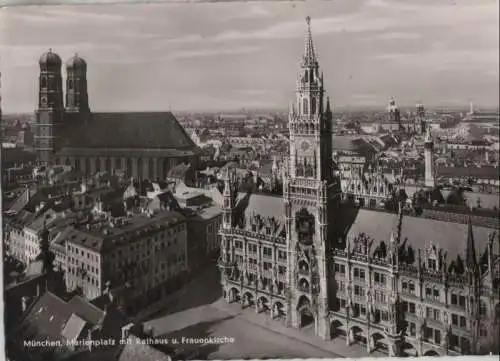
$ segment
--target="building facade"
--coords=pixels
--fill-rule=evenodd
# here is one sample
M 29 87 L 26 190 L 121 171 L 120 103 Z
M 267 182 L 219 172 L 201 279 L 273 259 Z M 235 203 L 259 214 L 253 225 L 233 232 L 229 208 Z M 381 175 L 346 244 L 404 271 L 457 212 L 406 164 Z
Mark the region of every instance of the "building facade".
M 198 149 L 171 112 L 143 113 L 101 113 L 91 112 L 87 90 L 87 62 L 77 55 L 66 61 L 66 95 L 63 90 L 62 63 L 61 58 L 51 50 L 40 57 L 39 92 L 38 107 L 36 113 L 36 126 L 35 145 L 39 162 L 43 164 L 53 164 L 70 166 L 86 175 L 92 175 L 98 172 L 114 173 L 138 179 L 164 180 L 169 170 L 181 163 L 198 164 Z
M 315 334 L 325 340 L 341 336 L 345 338 L 348 345 L 357 342 L 365 345 L 369 353 L 375 350 L 384 350 L 391 356 L 416 355 L 450 355 L 498 352 L 500 319 L 499 291 L 500 283 L 500 246 L 496 229 L 478 225 L 453 223 L 404 214 L 402 202 L 397 215 L 389 212 L 357 208 L 350 202 L 343 202 L 340 179 L 331 168 L 331 114 L 328 100 L 324 102 L 324 89 L 309 27 L 305 53 L 298 78 L 296 103 L 291 106 L 289 118 L 290 138 L 290 159 L 284 175 L 284 193 L 282 198 L 249 193 L 239 195 L 236 188 L 236 171 L 227 167 L 224 174 L 220 259 L 221 283 L 225 300 L 269 314 L 272 319 L 282 319 L 288 327 L 313 329 Z M 374 198 L 387 196 L 387 185 L 381 177 L 367 183 L 359 176 L 360 194 Z M 487 249 L 479 261 L 474 249 L 482 249 L 481 243 Z M 465 245 L 465 262 L 461 258 L 458 244 Z M 457 256 L 456 260 L 448 262 L 448 252 Z M 456 242 L 463 236 L 466 242 Z
M 93 299 L 110 290 L 124 290 L 121 302 L 128 312 L 132 314 L 145 307 L 159 301 L 173 289 L 181 285 L 181 281 L 187 271 L 187 230 L 185 217 L 175 212 L 161 211 L 156 213 L 138 214 L 125 218 L 108 218 L 66 233 L 64 240 L 66 264 L 66 283 L 68 290 L 80 289 L 86 298 Z
M 376 349 L 386 350 L 391 356 L 438 356 L 498 352 L 499 323 L 498 270 L 499 263 L 498 254 L 493 254 L 495 236 L 493 232 L 489 239 L 486 252 L 486 260 L 483 271 L 475 255 L 474 233 L 469 222 L 466 249 L 466 261 L 464 273 L 459 271 L 456 262 L 447 260 L 446 251 L 431 243 L 424 251 L 418 250 L 418 255 L 409 256 L 401 237 L 401 225 L 403 217 L 401 212 L 397 225 L 391 234 L 387 246 L 375 245 L 369 235 L 363 234 L 348 238 L 347 247 L 343 250 L 338 249 L 334 252 L 336 292 L 337 303 L 331 317 L 332 337 L 341 335 L 346 337 L 347 343 L 360 342 L 366 345 L 368 354 Z

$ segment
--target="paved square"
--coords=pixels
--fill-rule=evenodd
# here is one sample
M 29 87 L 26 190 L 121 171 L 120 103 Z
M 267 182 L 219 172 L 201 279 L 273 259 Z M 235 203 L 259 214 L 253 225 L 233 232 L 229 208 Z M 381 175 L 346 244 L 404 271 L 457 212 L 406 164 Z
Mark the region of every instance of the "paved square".
M 311 334 L 311 330 L 297 330 L 285 328 L 280 322 L 271 320 L 267 315 L 257 314 L 251 309 L 243 310 L 239 304 L 228 305 L 220 296 L 220 286 L 217 280 L 217 270 L 210 268 L 184 290 L 179 300 L 165 312 L 157 314 L 144 323 L 146 327 L 152 327 L 155 336 L 182 341 L 182 338 L 204 339 L 210 337 L 225 337 L 234 339 L 234 343 L 208 344 L 201 347 L 202 353 L 201 357 L 209 359 L 252 358 L 322 358 L 345 357 L 359 357 L 368 356 L 364 347 L 356 345 L 348 347 L 344 340 L 324 341 Z M 189 349 L 200 346 L 183 344 L 178 346 Z M 384 354 L 375 353 L 369 356 L 379 356 Z

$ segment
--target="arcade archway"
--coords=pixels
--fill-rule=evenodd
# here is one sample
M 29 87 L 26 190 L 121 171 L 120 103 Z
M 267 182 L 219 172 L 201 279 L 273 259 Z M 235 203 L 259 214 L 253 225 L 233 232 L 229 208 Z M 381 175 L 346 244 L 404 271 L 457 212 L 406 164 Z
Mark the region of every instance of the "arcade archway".
M 345 338 L 346 336 L 346 332 L 344 328 L 344 326 L 341 321 L 338 320 L 334 320 L 331 324 L 330 330 L 331 334 L 331 338 L 333 339 L 337 337 L 340 337 Z

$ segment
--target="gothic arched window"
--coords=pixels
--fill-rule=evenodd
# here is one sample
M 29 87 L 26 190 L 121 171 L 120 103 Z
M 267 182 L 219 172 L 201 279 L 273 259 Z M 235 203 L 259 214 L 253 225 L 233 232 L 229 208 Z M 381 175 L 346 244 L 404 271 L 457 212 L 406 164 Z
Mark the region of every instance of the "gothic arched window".
M 315 219 L 314 215 L 310 214 L 304 207 L 296 214 L 296 229 L 300 242 L 304 244 L 311 244 L 315 233 Z
M 73 81 L 74 80 L 70 79 L 68 81 L 68 90 L 72 90 L 73 88 Z
M 313 97 L 311 100 L 311 114 L 315 114 L 316 112 L 316 99 Z
M 303 114 L 307 114 L 309 113 L 308 104 L 308 100 L 309 99 L 305 98 L 303 100 Z
M 45 76 L 44 76 L 42 77 L 41 78 L 41 85 L 40 83 L 41 88 L 46 88 L 47 86 L 47 80 Z

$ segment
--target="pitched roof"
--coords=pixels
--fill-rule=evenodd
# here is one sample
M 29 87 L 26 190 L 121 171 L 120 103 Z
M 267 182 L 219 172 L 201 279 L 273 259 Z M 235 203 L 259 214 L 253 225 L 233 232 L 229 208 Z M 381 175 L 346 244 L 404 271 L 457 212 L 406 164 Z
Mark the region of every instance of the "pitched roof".
M 70 317 L 66 323 L 66 324 L 61 332 L 61 334 L 65 339 L 70 340 L 74 340 L 78 339 L 87 324 L 87 322 L 75 314 L 73 313 Z
M 448 252 L 448 259 L 453 259 L 459 254 L 464 260 L 465 256 L 466 242 L 468 233 L 467 224 L 448 222 L 425 218 L 409 216 L 404 216 L 402 224 L 402 240 L 408 237 L 407 244 L 416 249 L 425 249 L 432 241 L 438 246 Z M 363 232 L 378 242 L 382 241 L 387 242 L 390 237 L 390 233 L 398 215 L 391 213 L 364 209 L 360 209 L 356 217 L 354 222 L 349 230 L 348 235 L 356 236 Z M 489 235 L 494 229 L 484 227 L 472 226 L 476 247 L 481 250 L 485 248 L 487 244 Z
M 36 340 L 42 340 L 49 339 L 52 341 L 63 340 L 61 333 L 66 322 L 73 312 L 66 302 L 53 294 L 49 292 L 47 292 L 33 305 L 28 314 L 22 322 L 20 328 L 21 338 Z
M 436 172 L 439 177 L 445 177 L 449 178 L 458 177 L 466 177 L 497 180 L 500 176 L 500 169 L 496 167 L 489 166 L 485 167 L 438 167 Z
M 85 320 L 94 325 L 98 324 L 102 318 L 105 314 L 104 311 L 98 308 L 86 300 L 79 296 L 74 296 L 67 304 L 73 309 L 76 314 Z
M 127 219 L 123 225 L 118 225 L 114 227 L 110 226 L 109 222 L 101 222 L 85 225 L 90 228 L 73 228 L 71 234 L 68 236 L 67 241 L 97 252 L 104 252 L 115 248 L 132 241 L 138 233 L 157 228 L 166 225 L 173 225 L 185 221 L 185 217 L 178 213 L 173 211 L 161 211 L 151 217 L 141 214 Z
M 129 149 L 194 149 L 195 145 L 171 112 L 131 112 L 117 113 L 93 113 L 84 119 L 75 119 L 66 130 L 66 142 L 62 148 L 85 148 L 104 149 L 108 148 Z
M 33 187 L 26 187 L 23 192 L 21 192 L 14 203 L 10 206 L 9 210 L 12 211 L 19 212 L 27 206 L 30 200 L 37 192 L 35 188 Z
M 332 135 L 332 145 L 334 150 L 341 151 L 350 151 L 359 153 L 374 152 L 375 150 L 372 144 L 368 143 L 367 141 L 362 138 L 358 136 L 340 135 Z

